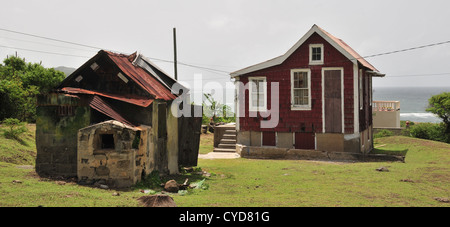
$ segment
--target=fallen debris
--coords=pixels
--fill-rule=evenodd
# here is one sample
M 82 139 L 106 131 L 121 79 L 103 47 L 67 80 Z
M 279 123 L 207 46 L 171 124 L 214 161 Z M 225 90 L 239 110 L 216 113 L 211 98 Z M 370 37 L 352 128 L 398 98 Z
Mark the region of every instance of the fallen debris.
M 381 167 L 376 169 L 377 171 L 384 172 L 389 172 L 388 168 L 387 168 L 383 166 Z
M 187 178 L 186 178 L 183 184 L 179 184 L 178 186 L 180 191 L 181 190 L 185 190 L 189 187 L 190 183 L 188 183 L 189 179 Z
M 58 185 L 64 185 L 67 183 L 64 181 L 56 181 L 54 182 Z
M 447 203 L 449 203 L 450 201 L 448 198 L 436 197 L 434 199 L 440 202 Z
M 164 186 L 164 190 L 168 192 L 175 193 L 177 193 L 179 189 L 179 187 L 176 181 L 174 180 L 170 180 L 166 182 Z
M 12 183 L 24 183 L 20 180 L 13 180 Z
M 407 182 L 414 183 L 414 181 L 410 179 L 402 179 L 399 181 L 403 182 Z
M 149 189 L 141 189 L 139 190 L 141 193 L 148 194 L 155 194 L 156 192 L 156 191 Z

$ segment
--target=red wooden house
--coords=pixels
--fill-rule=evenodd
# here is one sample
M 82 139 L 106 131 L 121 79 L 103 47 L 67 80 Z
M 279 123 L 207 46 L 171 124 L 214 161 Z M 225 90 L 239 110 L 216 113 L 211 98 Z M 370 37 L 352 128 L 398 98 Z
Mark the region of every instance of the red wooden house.
M 237 83 L 245 86 L 236 86 L 237 100 L 236 107 L 238 118 L 236 126 L 238 134 L 237 139 L 237 144 L 244 147 L 255 148 L 259 151 L 263 148 L 301 149 L 324 151 L 349 152 L 366 153 L 372 149 L 372 77 L 384 77 L 381 73 L 343 41 L 335 37 L 316 25 L 314 25 L 286 54 L 264 62 L 231 73 L 231 77 L 235 79 Z M 273 126 L 268 128 L 262 127 L 263 123 L 270 120 L 277 123 Z M 277 83 L 278 89 L 273 89 Z

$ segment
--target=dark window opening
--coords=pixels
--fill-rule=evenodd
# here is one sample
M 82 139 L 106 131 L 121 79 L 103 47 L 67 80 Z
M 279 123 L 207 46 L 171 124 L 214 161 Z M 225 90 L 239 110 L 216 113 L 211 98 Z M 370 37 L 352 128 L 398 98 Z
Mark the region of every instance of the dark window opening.
M 166 114 L 167 114 L 166 110 L 167 106 L 166 103 L 160 103 L 162 104 L 158 104 L 158 138 L 167 138 L 167 131 Z
M 139 149 L 141 133 L 142 132 L 138 131 L 137 130 L 136 135 L 133 141 L 132 148 L 135 149 Z
M 57 112 L 58 116 L 74 116 L 75 114 L 75 108 L 72 106 L 58 106 Z
M 114 135 L 112 134 L 102 134 L 101 137 L 101 149 L 113 149 L 115 148 Z
M 321 53 L 321 47 L 312 47 L 312 60 L 315 61 L 320 61 L 322 60 Z

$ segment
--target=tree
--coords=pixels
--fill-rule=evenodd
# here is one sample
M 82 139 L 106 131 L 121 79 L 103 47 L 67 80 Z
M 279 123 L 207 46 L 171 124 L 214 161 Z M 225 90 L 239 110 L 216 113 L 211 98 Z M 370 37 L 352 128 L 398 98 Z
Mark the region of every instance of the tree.
M 40 93 L 48 93 L 63 80 L 65 76 L 64 73 L 51 69 L 45 69 L 42 65 L 34 63 L 26 63 L 24 59 L 12 56 L 7 58 L 3 61 L 4 65 L 0 65 L 0 120 L 7 118 L 16 118 L 22 121 L 34 122 L 36 117 L 36 95 Z
M 426 111 L 430 112 L 436 115 L 444 121 L 442 122 L 446 125 L 446 129 L 445 131 L 446 133 L 450 133 L 450 92 L 446 92 L 433 96 L 429 99 L 429 108 L 426 109 Z

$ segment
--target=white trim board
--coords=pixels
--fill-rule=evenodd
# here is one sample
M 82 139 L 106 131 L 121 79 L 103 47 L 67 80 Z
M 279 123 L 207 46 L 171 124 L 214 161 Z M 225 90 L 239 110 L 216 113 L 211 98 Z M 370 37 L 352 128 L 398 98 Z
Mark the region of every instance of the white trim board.
M 333 40 L 325 31 L 318 26 L 314 25 L 295 45 L 288 50 L 285 54 L 275 58 L 262 63 L 257 64 L 231 73 L 231 77 L 234 77 L 252 72 L 281 64 L 292 54 L 311 36 L 315 33 L 319 35 L 329 43 L 347 58 L 351 60 L 355 65 L 359 61 L 351 54 L 347 51 L 340 45 Z

